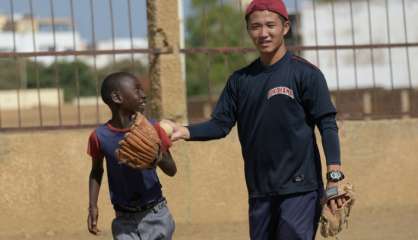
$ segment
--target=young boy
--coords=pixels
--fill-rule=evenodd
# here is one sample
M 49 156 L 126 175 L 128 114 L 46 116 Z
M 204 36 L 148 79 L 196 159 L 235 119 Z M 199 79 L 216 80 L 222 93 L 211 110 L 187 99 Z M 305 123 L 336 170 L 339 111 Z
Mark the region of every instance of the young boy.
M 146 102 L 146 98 L 140 82 L 134 75 L 126 72 L 117 72 L 109 75 L 104 79 L 101 89 L 101 96 L 112 112 L 112 117 L 108 122 L 96 128 L 89 137 L 88 152 L 92 159 L 92 166 L 89 178 L 89 203 L 88 226 L 89 232 L 96 235 L 100 232 L 97 227 L 98 213 L 97 203 L 103 172 L 103 159 L 106 159 L 110 197 L 116 216 L 112 223 L 112 234 L 114 239 L 119 240 L 167 240 L 172 239 L 175 226 L 172 216 L 166 205 L 166 201 L 162 193 L 161 186 L 156 172 L 156 168 L 140 170 L 132 168 L 124 164 L 120 164 L 116 158 L 115 151 L 118 147 L 118 143 L 124 136 L 133 122 L 133 117 L 136 112 L 143 112 Z M 162 155 L 161 159 L 157 159 L 157 164 L 168 176 L 175 176 L 177 169 L 170 153 L 166 151 Z M 155 124 L 158 134 L 163 134 L 159 126 Z

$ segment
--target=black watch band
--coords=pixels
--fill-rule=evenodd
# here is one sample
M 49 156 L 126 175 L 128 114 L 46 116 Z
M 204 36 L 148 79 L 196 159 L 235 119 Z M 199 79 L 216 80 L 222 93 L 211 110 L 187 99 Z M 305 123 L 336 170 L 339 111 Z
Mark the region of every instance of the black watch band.
M 328 181 L 333 182 L 338 182 L 344 179 L 345 176 L 344 175 L 341 171 L 329 171 L 326 175 Z

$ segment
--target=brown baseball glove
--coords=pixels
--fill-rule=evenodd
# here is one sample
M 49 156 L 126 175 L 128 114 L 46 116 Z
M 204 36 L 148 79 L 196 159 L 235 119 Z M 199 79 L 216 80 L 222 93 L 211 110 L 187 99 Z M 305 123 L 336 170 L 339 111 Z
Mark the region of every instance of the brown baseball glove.
M 323 237 L 331 237 L 335 236 L 342 231 L 344 225 L 348 226 L 348 220 L 350 213 L 352 207 L 355 201 L 355 195 L 352 184 L 345 182 L 340 182 L 337 187 L 327 190 L 327 202 L 332 199 L 342 196 L 344 197 L 345 201 L 342 206 L 333 213 L 331 209 L 328 204 L 324 204 L 322 212 L 320 219 L 320 232 Z
M 119 161 L 132 167 L 141 169 L 150 168 L 154 167 L 158 158 L 160 153 L 161 141 L 158 133 L 156 129 L 148 120 L 143 114 L 137 113 L 134 120 L 134 123 L 124 137 L 119 143 L 119 147 L 116 151 L 116 156 Z

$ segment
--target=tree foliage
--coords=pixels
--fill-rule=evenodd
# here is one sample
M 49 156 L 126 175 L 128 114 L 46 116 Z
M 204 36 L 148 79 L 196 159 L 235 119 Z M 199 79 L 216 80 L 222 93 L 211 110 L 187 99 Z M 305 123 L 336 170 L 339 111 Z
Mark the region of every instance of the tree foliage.
M 211 48 L 234 47 L 253 47 L 247 35 L 245 22 L 243 13 L 240 12 L 238 6 L 226 1 L 221 5 L 219 1 L 213 0 L 191 0 L 192 13 L 188 18 L 186 24 L 187 33 L 186 36 L 186 48 Z M 255 56 L 251 54 L 238 53 L 230 54 L 208 53 L 197 52 L 187 54 L 186 58 L 187 84 L 188 95 L 194 95 L 207 94 L 209 86 L 215 92 L 219 92 L 223 87 L 229 75 L 234 71 L 248 64 Z
M 59 61 L 47 66 L 41 63 L 26 59 L 1 59 L 0 64 L 0 89 L 17 89 L 58 88 L 64 89 L 64 101 L 70 101 L 78 96 L 82 97 L 87 96 L 96 96 L 99 92 L 100 85 L 103 78 L 112 71 L 128 71 L 138 76 L 145 75 L 147 70 L 140 61 L 123 60 L 112 63 L 100 69 L 95 70 L 93 67 L 80 60 L 71 62 L 67 61 Z

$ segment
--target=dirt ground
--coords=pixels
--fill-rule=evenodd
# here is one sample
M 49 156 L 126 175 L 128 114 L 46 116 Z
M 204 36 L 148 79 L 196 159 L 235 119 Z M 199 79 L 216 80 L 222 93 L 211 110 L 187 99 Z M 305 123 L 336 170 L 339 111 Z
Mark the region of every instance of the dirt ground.
M 354 207 L 348 228 L 340 235 L 339 240 L 383 240 L 388 239 L 403 240 L 418 239 L 418 219 L 416 159 L 416 121 L 400 123 L 399 122 L 355 123 L 345 125 L 341 132 L 343 149 L 350 167 L 347 170 L 348 176 L 354 176 L 359 187 L 359 208 Z M 214 223 L 219 217 L 221 207 L 210 209 L 212 202 L 204 206 L 208 215 L 200 217 L 192 215 L 196 220 L 214 222 L 210 224 L 201 224 L 190 222 L 178 221 L 174 240 L 201 240 L 235 240 L 248 239 L 248 224 L 245 218 L 240 222 L 232 222 Z M 218 199 L 231 191 L 237 191 L 230 186 L 241 186 L 243 180 L 241 175 L 234 176 L 235 172 L 228 171 L 228 175 L 218 170 L 215 178 L 209 176 L 203 177 L 202 172 L 207 172 L 207 166 L 202 163 L 191 165 L 187 162 L 180 162 L 180 169 L 193 171 L 193 174 L 181 176 L 176 180 L 185 184 L 176 186 L 176 191 L 189 194 L 189 201 L 202 202 L 207 196 L 199 192 L 198 198 L 190 198 L 193 189 L 183 190 L 190 186 L 190 179 L 194 179 L 194 189 L 207 189 L 217 186 L 228 178 L 237 179 L 237 185 L 224 186 L 222 191 L 211 191 Z M 67 231 L 63 230 L 25 233 L 24 231 L 8 231 L 8 221 L 13 223 L 13 229 L 17 229 L 16 225 L 25 224 L 25 218 L 19 218 L 18 224 L 11 221 L 12 217 L 2 212 L 5 225 L 1 225 L 5 232 L 0 231 L 0 240 L 19 240 L 23 239 L 42 240 L 46 239 L 69 240 L 97 240 L 112 239 L 109 224 L 101 223 L 103 232 L 101 236 L 91 236 L 86 229 L 77 227 Z M 32 199 L 33 196 L 40 197 L 34 192 L 41 189 L 45 199 L 53 193 L 49 189 L 54 189 L 61 184 L 67 184 L 69 189 L 78 188 L 79 180 L 66 175 L 82 176 L 79 169 L 71 165 L 85 166 L 79 162 L 67 160 L 69 165 L 65 165 L 67 172 L 52 172 L 45 176 L 25 178 L 25 183 L 29 186 L 47 186 L 51 180 L 56 186 L 44 188 L 34 188 L 22 198 L 36 201 L 30 202 L 31 206 L 42 203 L 39 199 Z M 215 143 L 220 146 L 212 146 L 209 152 L 201 152 L 197 146 L 192 153 L 191 147 L 187 153 L 197 159 L 203 159 L 214 169 L 242 167 L 240 153 L 236 148 L 233 152 L 223 148 L 231 148 L 238 145 L 236 137 L 231 140 Z M 44 142 L 52 142 L 44 133 L 36 141 L 42 148 L 34 146 L 28 150 L 26 154 L 38 159 L 47 151 L 62 158 L 67 155 L 78 158 L 78 148 L 85 148 L 85 142 L 69 141 L 70 147 L 56 146 L 56 152 L 50 151 Z M 26 174 L 32 169 L 53 169 L 50 161 L 55 161 L 55 156 L 45 156 L 44 160 L 36 164 L 27 164 L 25 154 L 13 154 L 13 162 L 4 162 L 3 167 L 13 170 L 19 169 Z M 40 223 L 49 222 L 43 226 L 29 227 L 29 229 L 61 229 L 72 222 L 61 223 L 67 218 L 60 217 L 61 222 L 53 222 L 58 226 L 50 226 L 50 222 L 44 219 L 51 215 L 50 209 L 45 216 L 35 215 L 34 219 Z M 77 117 L 77 109 L 69 107 L 64 109 L 63 124 L 75 124 Z M 94 123 L 96 108 L 82 109 L 81 119 L 83 123 Z M 4 156 L 9 156 L 6 151 L 12 151 L 21 144 L 26 145 L 33 135 L 19 137 L 14 136 L 7 139 L 11 140 L 18 139 L 22 143 L 16 142 L 5 151 Z M 15 126 L 16 122 L 15 114 L 1 113 L 2 126 Z M 57 112 L 53 109 L 44 109 L 46 115 L 44 121 L 53 124 Z M 31 117 L 36 116 L 37 110 L 23 113 L 23 126 L 32 124 Z M 224 157 L 228 159 L 237 159 L 237 164 L 229 160 L 227 164 L 218 160 L 218 152 L 233 154 Z M 52 135 L 53 139 L 60 137 L 75 138 L 81 136 L 76 132 L 67 132 L 58 136 Z M 86 217 L 77 214 L 78 207 L 71 206 L 70 211 L 75 212 L 70 219 L 78 221 Z M 71 197 L 67 191 L 58 198 L 67 207 L 65 196 Z M 178 211 L 183 213 L 188 211 L 199 212 L 199 206 L 192 209 Z M 186 202 L 182 199 L 173 199 L 173 205 Z M 106 119 L 107 112 L 102 110 L 100 120 Z M 57 176 L 64 178 L 68 177 L 68 181 L 56 181 Z M 7 190 L 17 194 L 16 187 L 12 186 Z M 27 169 L 18 168 L 21 161 Z M 25 201 L 15 198 L 17 203 L 26 203 Z M 236 174 L 241 174 L 243 169 L 236 169 Z M 175 189 L 169 183 L 166 189 Z M 379 172 L 379 177 L 369 172 Z M 14 178 L 10 177 L 7 182 L 12 182 Z M 35 209 L 34 214 L 43 209 Z M 232 212 L 229 204 L 227 209 Z M 365 126 L 370 129 L 365 132 Z M 181 158 L 187 158 L 179 153 Z M 48 199 L 47 203 L 54 203 Z M 52 209 L 58 206 L 53 204 Z M 13 171 L 13 176 L 18 173 Z M 25 206 L 20 205 L 21 210 Z
M 418 208 L 414 208 L 404 207 L 404 208 L 354 209 L 347 229 L 344 229 L 342 233 L 339 237 L 340 240 L 384 240 L 388 239 L 405 240 L 418 239 Z M 206 225 L 202 225 L 190 223 L 177 224 L 174 240 L 189 240 L 193 239 L 204 240 L 238 240 L 249 239 L 248 234 L 248 225 L 245 221 L 235 223 L 221 223 Z M 79 232 L 68 233 L 62 232 L 52 232 L 40 233 L 36 235 L 21 234 L 13 236 L 0 236 L 0 239 L 18 240 L 23 239 L 42 240 L 46 239 L 67 240 L 71 240 L 75 239 L 82 240 L 103 240 L 112 239 L 110 229 L 103 229 L 101 236 L 93 236 L 83 230 Z M 324 239 L 317 235 L 317 239 Z

